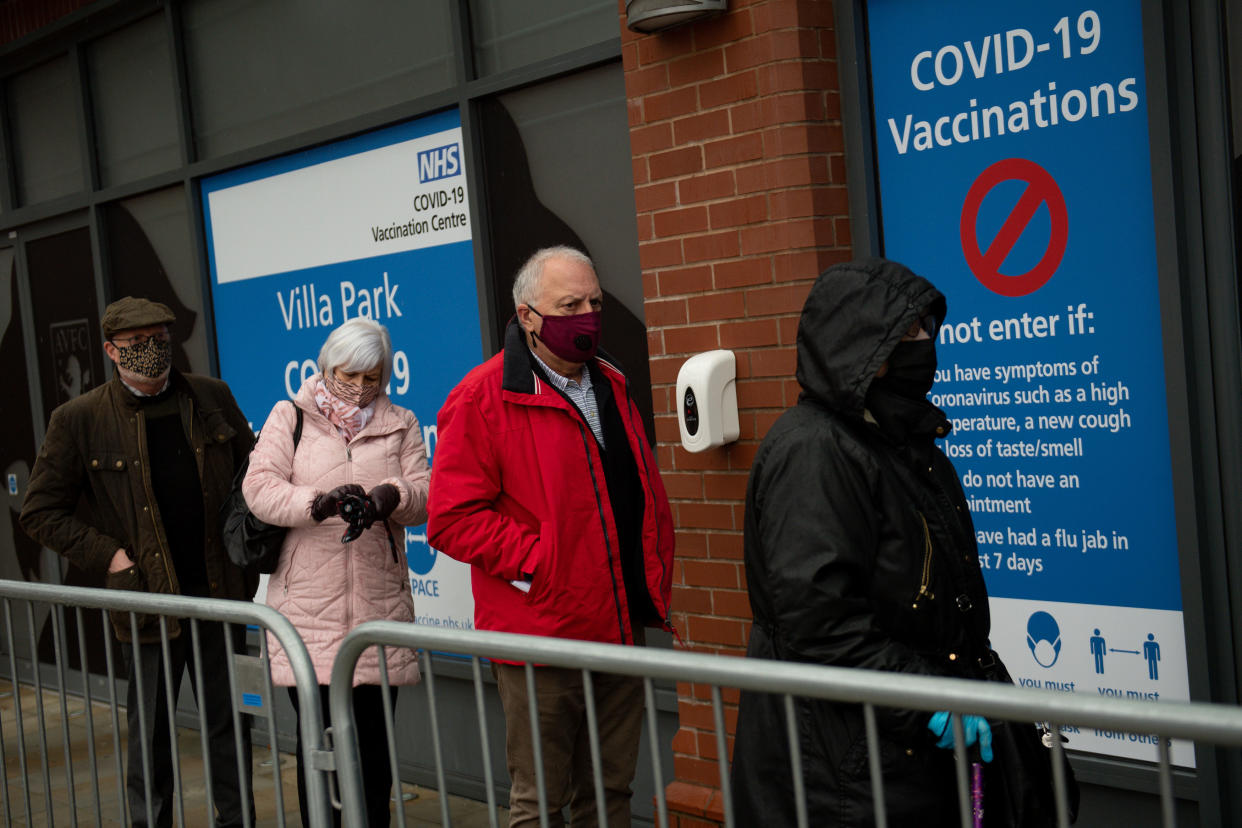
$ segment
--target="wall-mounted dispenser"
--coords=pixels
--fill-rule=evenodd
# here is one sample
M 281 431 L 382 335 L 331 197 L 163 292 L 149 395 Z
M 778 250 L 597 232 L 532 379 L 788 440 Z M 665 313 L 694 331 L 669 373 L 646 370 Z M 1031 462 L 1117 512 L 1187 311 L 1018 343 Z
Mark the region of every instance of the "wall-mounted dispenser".
M 697 453 L 736 440 L 740 434 L 736 389 L 736 362 L 734 352 L 727 350 L 714 350 L 693 356 L 684 363 L 678 373 L 676 395 L 681 441 L 686 450 Z

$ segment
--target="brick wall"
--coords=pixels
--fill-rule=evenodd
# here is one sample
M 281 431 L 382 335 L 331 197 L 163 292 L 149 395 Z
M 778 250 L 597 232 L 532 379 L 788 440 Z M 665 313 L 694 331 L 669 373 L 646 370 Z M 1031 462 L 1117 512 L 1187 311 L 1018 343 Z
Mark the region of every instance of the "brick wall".
M 852 258 L 831 0 L 733 0 L 726 15 L 657 34 L 638 35 L 623 28 L 623 50 L 660 468 L 673 503 L 678 542 L 673 591 L 673 620 L 690 649 L 742 655 L 748 637 L 750 617 L 742 555 L 744 497 L 748 471 L 761 438 L 778 415 L 796 401 L 795 342 L 798 314 L 814 277 L 828 265 Z M 690 355 L 719 347 L 736 353 L 741 434 L 737 443 L 697 455 L 680 447 L 674 395 L 677 370 Z M 709 687 L 683 684 L 678 687 L 681 729 L 673 742 L 675 781 L 666 791 L 670 807 L 686 828 L 719 822 L 721 806 Z M 736 692 L 725 691 L 726 723 L 731 734 L 736 715 Z

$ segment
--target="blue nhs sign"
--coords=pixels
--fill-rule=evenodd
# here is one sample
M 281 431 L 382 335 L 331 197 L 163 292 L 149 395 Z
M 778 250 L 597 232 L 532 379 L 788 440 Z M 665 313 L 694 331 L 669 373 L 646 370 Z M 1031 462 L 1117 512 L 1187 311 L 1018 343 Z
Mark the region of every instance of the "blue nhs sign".
M 419 181 L 423 183 L 457 175 L 461 173 L 460 155 L 460 146 L 455 143 L 419 152 L 418 157 Z

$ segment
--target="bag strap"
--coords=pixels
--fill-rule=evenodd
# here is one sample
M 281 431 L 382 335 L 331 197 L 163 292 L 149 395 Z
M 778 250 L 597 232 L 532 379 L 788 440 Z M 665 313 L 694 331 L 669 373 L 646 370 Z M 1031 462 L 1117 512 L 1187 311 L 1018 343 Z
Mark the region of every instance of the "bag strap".
M 292 435 L 293 441 L 293 446 L 295 453 L 301 437 L 303 428 L 303 412 L 301 408 L 291 401 L 295 408 L 296 414 L 296 424 Z

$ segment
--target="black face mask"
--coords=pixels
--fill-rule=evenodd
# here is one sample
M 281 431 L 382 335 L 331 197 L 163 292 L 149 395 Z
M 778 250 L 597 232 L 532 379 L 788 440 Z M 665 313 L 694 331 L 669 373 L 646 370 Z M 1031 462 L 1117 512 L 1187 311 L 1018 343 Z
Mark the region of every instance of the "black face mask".
M 873 384 L 900 396 L 915 399 L 925 398 L 933 384 L 937 363 L 935 347 L 935 340 L 931 339 L 900 341 L 888 359 L 888 369 L 884 376 L 876 379 Z

